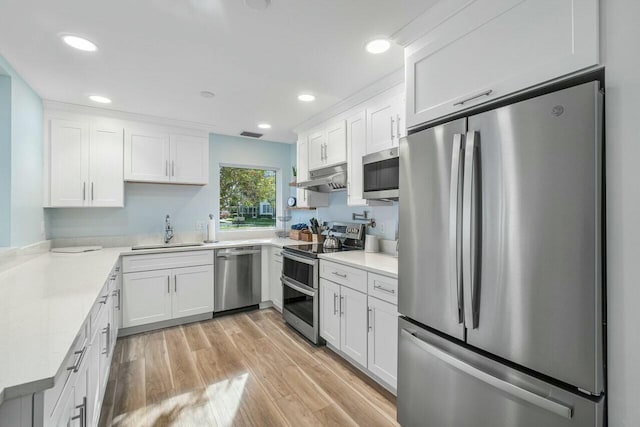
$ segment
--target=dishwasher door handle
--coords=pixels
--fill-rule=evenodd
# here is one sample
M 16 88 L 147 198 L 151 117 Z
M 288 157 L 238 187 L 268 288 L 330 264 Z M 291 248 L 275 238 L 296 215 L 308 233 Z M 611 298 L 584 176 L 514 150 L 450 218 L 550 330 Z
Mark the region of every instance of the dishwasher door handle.
M 230 257 L 248 255 L 253 255 L 260 254 L 262 250 L 248 250 L 246 251 L 237 251 L 221 252 L 217 254 L 217 257 L 223 258 Z

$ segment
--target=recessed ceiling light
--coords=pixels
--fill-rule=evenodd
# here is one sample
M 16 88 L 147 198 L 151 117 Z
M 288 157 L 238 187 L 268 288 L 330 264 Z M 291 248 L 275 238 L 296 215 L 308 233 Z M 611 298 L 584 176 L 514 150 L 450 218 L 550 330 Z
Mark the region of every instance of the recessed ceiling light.
M 365 47 L 368 52 L 374 54 L 378 54 L 386 52 L 390 48 L 391 44 L 387 39 L 381 39 L 375 39 L 368 42 Z
M 78 36 L 70 35 L 65 35 L 61 38 L 66 44 L 76 49 L 89 52 L 97 51 L 97 46 L 92 42 L 84 38 Z
M 212 98 L 216 95 L 213 92 L 209 91 L 201 91 L 200 94 L 202 97 L 207 98 Z
M 271 125 L 267 123 L 259 123 L 258 126 L 260 129 L 270 129 L 271 127 Z
M 302 101 L 303 102 L 311 102 L 315 100 L 316 99 L 314 95 L 308 94 L 302 94 L 298 95 L 298 100 Z
M 89 98 L 91 100 L 98 103 L 107 104 L 111 103 L 111 99 L 108 98 L 103 96 L 97 95 L 90 95 Z

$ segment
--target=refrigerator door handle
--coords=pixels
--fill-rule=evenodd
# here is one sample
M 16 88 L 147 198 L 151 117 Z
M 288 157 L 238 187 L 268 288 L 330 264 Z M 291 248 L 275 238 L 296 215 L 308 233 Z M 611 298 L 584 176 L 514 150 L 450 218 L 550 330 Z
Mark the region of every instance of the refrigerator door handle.
M 461 235 L 460 224 L 460 207 L 461 203 L 460 197 L 461 193 L 460 188 L 462 181 L 460 174 L 462 171 L 460 167 L 460 160 L 464 157 L 463 138 L 463 134 L 455 134 L 453 138 L 453 145 L 451 159 L 451 172 L 450 187 L 449 210 L 449 248 L 450 270 L 450 284 L 451 294 L 457 296 L 451 299 L 453 306 L 453 313 L 456 313 L 456 320 L 459 324 L 463 322 L 463 307 L 462 300 L 463 296 L 462 281 L 462 256 L 460 239 Z
M 572 408 L 525 389 L 481 370 L 424 341 L 415 333 L 403 328 L 400 333 L 407 335 L 418 347 L 450 366 L 487 384 L 509 395 L 513 396 L 552 413 L 567 419 L 571 419 L 573 415 Z
M 477 143 L 478 132 L 471 131 L 466 133 L 465 155 L 463 178 L 464 185 L 463 190 L 462 235 L 462 261 L 463 293 L 464 303 L 463 303 L 465 323 L 467 327 L 477 328 L 479 319 L 478 306 L 476 267 L 477 256 L 476 239 L 474 227 L 477 222 L 477 207 L 479 203 L 479 195 L 474 195 L 478 183 L 475 179 L 476 159 L 476 151 L 480 149 Z

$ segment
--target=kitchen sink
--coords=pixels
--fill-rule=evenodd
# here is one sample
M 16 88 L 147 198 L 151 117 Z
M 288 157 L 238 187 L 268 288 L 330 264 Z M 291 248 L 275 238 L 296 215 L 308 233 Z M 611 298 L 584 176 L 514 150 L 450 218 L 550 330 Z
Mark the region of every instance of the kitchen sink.
M 192 247 L 201 246 L 204 244 L 200 242 L 186 242 L 184 243 L 175 243 L 161 244 L 141 245 L 133 246 L 131 250 L 145 250 L 158 249 L 171 248 Z

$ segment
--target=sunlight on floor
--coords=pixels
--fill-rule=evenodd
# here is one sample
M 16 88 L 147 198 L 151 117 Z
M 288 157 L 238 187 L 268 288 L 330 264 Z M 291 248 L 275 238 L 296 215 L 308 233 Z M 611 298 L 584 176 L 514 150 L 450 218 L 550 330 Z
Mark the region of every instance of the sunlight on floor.
M 128 413 L 122 414 L 114 418 L 113 425 L 125 425 L 136 426 L 146 424 L 150 426 L 201 426 L 199 425 L 226 427 L 232 425 L 241 402 L 245 387 L 249 374 L 245 373 L 236 377 L 213 384 L 204 389 L 200 389 L 179 395 Z

